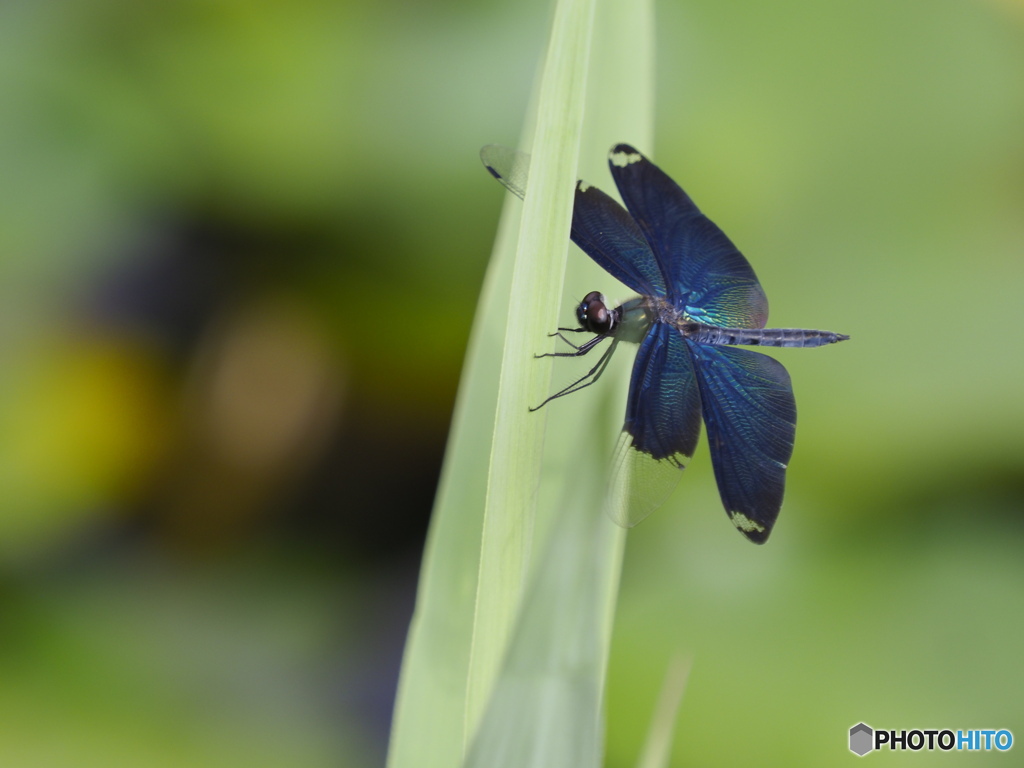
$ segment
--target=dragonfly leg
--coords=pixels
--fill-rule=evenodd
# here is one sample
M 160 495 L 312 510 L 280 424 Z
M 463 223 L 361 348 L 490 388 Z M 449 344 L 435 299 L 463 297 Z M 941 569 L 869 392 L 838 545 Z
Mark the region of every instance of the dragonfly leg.
M 535 354 L 534 358 L 553 357 L 578 357 L 589 353 L 595 346 L 608 337 L 605 335 L 596 336 L 583 344 L 578 346 L 571 342 L 559 333 L 554 334 L 549 334 L 549 336 L 557 336 L 575 350 L 574 352 L 558 352 Z
M 560 332 L 552 333 L 547 335 L 550 337 L 557 337 L 569 346 L 578 351 L 580 347 L 570 341 Z
M 598 381 L 606 368 L 618 343 L 618 339 L 613 339 L 612 343 L 591 370 L 581 378 L 546 399 L 538 406 L 528 408 L 532 412 L 538 410 L 551 401 L 557 398 L 574 393 Z M 586 343 L 591 349 L 598 342 L 608 337 L 600 336 Z M 572 353 L 565 353 L 557 356 L 579 356 Z

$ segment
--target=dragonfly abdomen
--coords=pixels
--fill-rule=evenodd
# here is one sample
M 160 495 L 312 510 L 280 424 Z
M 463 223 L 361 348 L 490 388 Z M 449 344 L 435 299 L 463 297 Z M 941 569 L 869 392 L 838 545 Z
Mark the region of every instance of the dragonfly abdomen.
M 827 331 L 807 329 L 771 329 L 725 328 L 689 322 L 679 326 L 684 336 L 697 343 L 715 345 L 739 345 L 785 347 L 816 347 L 847 340 L 849 336 Z

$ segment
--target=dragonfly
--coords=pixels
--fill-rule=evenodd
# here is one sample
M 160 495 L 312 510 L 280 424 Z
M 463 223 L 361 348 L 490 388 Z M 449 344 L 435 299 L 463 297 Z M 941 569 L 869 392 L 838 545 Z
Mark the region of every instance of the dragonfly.
M 589 372 L 536 407 L 588 387 L 600 378 L 621 341 L 639 344 L 632 370 L 623 429 L 613 460 L 620 502 L 608 505 L 614 519 L 626 527 L 636 524 L 666 500 L 696 450 L 703 422 L 707 431 L 712 464 L 721 500 L 729 519 L 746 538 L 760 545 L 768 539 L 782 506 L 786 471 L 795 444 L 796 408 L 790 375 L 776 359 L 740 346 L 817 347 L 848 340 L 849 336 L 829 331 L 767 327 L 768 300 L 750 264 L 723 231 L 708 219 L 675 181 L 631 145 L 618 143 L 609 153 L 609 169 L 626 208 L 605 193 L 582 180 L 576 182 L 570 238 L 604 270 L 640 295 L 613 307 L 599 291 L 590 291 L 576 307 L 577 328 L 559 328 L 555 334 L 570 350 L 537 356 L 581 357 L 610 342 Z M 504 147 L 489 144 L 480 151 L 486 169 L 517 197 L 525 198 L 530 156 Z M 589 333 L 593 337 L 575 345 L 565 333 Z

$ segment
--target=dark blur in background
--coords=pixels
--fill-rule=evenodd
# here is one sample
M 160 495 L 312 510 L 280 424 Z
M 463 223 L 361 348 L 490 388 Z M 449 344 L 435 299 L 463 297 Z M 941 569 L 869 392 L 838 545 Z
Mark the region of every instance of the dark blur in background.
M 459 371 L 502 195 L 476 159 L 483 143 L 516 143 L 549 13 L 547 3 L 200 0 L 146 4 L 120 0 L 8 1 L 0 10 L 0 766 L 381 766 L 400 658 Z M 700 0 L 659 6 L 658 145 L 649 149 L 749 254 L 773 303 L 773 325 L 825 327 L 854 336 L 840 348 L 782 356 L 795 381 L 803 420 L 786 511 L 772 543 L 795 557 L 812 548 L 832 563 L 921 545 L 942 562 L 965 522 L 997 538 L 1019 554 L 1024 496 L 1020 342 L 985 329 L 1019 326 L 1024 189 L 1024 6 L 1012 0 L 807 6 L 799 2 L 719 4 Z M 717 507 L 709 465 L 699 457 L 676 506 L 630 544 L 646 554 L 642 572 L 626 570 L 620 643 L 628 650 L 656 634 L 651 582 L 700 592 L 699 556 L 683 568 L 665 542 L 696 538 L 698 549 L 746 552 Z M 1018 595 L 1024 570 L 991 581 Z M 615 695 L 629 686 L 612 672 L 612 736 L 616 737 Z M 653 700 L 660 660 L 638 693 Z M 835 584 L 856 583 L 839 567 Z M 647 704 L 623 715 L 646 719 Z M 566 286 L 576 295 L 602 286 Z

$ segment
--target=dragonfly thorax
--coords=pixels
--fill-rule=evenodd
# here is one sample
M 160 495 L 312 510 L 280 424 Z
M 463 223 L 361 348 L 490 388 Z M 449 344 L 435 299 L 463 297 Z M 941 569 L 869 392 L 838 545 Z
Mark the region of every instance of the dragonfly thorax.
M 673 326 L 679 327 L 686 323 L 694 322 L 686 313 L 680 310 L 671 302 L 662 297 L 654 296 L 642 296 L 641 302 L 647 316 L 653 322 L 661 322 Z

